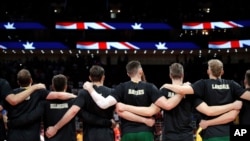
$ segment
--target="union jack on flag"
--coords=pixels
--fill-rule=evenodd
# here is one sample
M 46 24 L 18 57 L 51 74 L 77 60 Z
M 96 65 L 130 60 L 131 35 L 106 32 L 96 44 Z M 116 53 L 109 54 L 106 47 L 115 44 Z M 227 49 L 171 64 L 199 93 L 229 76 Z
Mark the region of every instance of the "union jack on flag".
M 250 26 L 250 21 L 219 21 L 217 22 L 184 22 L 182 25 L 182 29 L 192 30 L 199 29 L 217 29 L 234 28 L 241 28 Z
M 119 23 L 101 22 L 57 22 L 55 26 L 56 29 L 75 30 L 88 30 L 92 29 L 97 30 L 117 30 L 124 29 L 139 30 L 156 29 L 163 30 L 167 30 L 172 29 L 172 27 L 165 23 Z
M 250 47 L 250 40 L 234 40 L 230 41 L 219 41 L 209 42 L 208 48 L 213 49 L 223 49 L 238 48 L 243 48 Z
M 148 50 L 161 50 L 172 49 L 170 50 L 177 49 L 199 49 L 199 46 L 191 42 L 77 42 L 76 48 L 78 49 L 93 50 L 110 50 L 114 49 L 121 50 L 141 50 L 139 49 Z

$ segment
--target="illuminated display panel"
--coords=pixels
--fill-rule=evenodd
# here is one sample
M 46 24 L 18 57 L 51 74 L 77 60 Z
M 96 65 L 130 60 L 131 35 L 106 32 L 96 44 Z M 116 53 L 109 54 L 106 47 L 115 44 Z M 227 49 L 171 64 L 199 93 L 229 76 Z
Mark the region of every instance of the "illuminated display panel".
M 223 41 L 212 41 L 208 43 L 208 48 L 213 49 L 224 49 L 239 48 L 249 48 L 250 46 L 250 39 L 248 40 L 239 40 Z
M 59 42 L 0 42 L 0 49 L 18 49 L 16 50 L 23 49 L 31 50 L 40 49 L 38 50 L 43 49 L 69 49 L 68 47 L 63 44 Z
M 182 25 L 182 29 L 189 30 L 194 30 L 199 29 L 197 30 L 208 29 L 218 29 L 235 28 L 240 28 L 249 27 L 250 25 L 250 21 L 219 21 L 217 22 L 184 22 Z
M 39 23 L 35 22 L 0 22 L 0 29 L 12 30 L 21 29 L 45 29 L 47 28 L 43 25 Z
M 142 50 L 140 49 L 147 50 L 164 50 L 171 49 L 169 50 L 182 49 L 200 49 L 200 47 L 195 44 L 191 42 L 77 42 L 76 47 L 77 49 L 94 50 L 110 50 L 114 49 L 119 50 Z
M 172 29 L 172 27 L 165 23 L 147 23 L 141 22 L 143 23 L 137 22 L 125 23 L 119 22 L 115 23 L 109 22 L 57 22 L 55 26 L 56 29 L 73 30 L 92 30 L 90 29 L 99 30 L 125 30 L 123 29 L 132 30 L 148 30 L 152 29 L 157 30 L 168 30 Z

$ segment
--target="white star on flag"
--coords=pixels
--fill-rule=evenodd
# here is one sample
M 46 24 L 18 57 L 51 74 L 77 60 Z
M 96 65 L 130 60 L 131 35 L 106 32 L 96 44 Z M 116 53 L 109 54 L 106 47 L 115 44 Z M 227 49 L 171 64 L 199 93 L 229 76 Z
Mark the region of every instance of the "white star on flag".
M 24 48 L 27 49 L 35 49 L 34 45 L 33 47 L 33 42 L 29 43 L 30 42 L 26 42 L 26 44 L 23 44 Z
M 17 29 L 14 27 L 14 23 L 11 23 L 9 22 L 3 26 L 7 29 Z
M 2 45 L 0 45 L 0 49 L 6 49 L 8 48 Z
M 135 23 L 134 25 L 131 25 L 133 29 L 142 30 L 144 28 L 141 27 L 141 23 L 137 24 L 139 23 Z
M 159 49 L 167 49 L 169 48 L 164 45 L 167 43 L 162 43 L 160 42 L 154 46 L 158 47 L 156 48 Z

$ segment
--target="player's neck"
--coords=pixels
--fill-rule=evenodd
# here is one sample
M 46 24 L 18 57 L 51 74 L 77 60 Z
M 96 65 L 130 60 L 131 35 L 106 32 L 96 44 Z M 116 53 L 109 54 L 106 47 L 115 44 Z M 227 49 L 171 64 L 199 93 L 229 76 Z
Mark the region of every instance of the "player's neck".
M 32 86 L 31 85 L 24 87 L 20 86 L 20 88 L 27 89 Z
M 172 79 L 172 84 L 178 85 L 182 85 L 183 83 L 182 79 Z
M 216 79 L 214 80 L 219 79 L 222 77 L 216 77 L 212 75 L 210 75 L 209 78 L 212 79 Z
M 135 83 L 139 83 L 141 80 L 141 78 L 135 77 L 131 77 L 131 81 Z
M 93 85 L 99 86 L 103 86 L 103 83 L 101 82 L 93 82 L 92 81 Z

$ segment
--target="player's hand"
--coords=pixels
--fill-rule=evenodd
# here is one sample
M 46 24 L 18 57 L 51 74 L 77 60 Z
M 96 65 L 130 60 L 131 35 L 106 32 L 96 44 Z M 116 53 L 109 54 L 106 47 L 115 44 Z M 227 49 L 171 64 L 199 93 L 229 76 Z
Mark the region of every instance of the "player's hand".
M 112 119 L 110 120 L 112 124 L 111 127 L 111 128 L 115 128 L 117 123 L 116 122 L 114 119 Z
M 155 125 L 155 120 L 152 116 L 152 118 L 145 118 L 145 119 L 144 123 L 148 126 L 151 127 Z
M 93 83 L 92 83 L 88 81 L 86 81 L 83 85 L 83 89 L 88 90 L 92 89 L 93 87 Z
M 233 103 L 235 111 L 236 110 L 240 110 L 242 106 L 243 103 L 241 102 L 243 101 L 237 100 L 234 102 Z
M 207 121 L 205 120 L 201 120 L 199 124 L 199 125 L 202 129 L 206 129 L 208 126 Z
M 165 88 L 167 88 L 167 84 L 163 84 L 160 88 L 160 89 Z
M 182 84 L 185 86 L 190 86 L 192 84 L 190 82 L 186 82 Z
M 39 83 L 37 84 L 35 84 L 30 87 L 33 88 L 35 90 L 42 89 L 46 89 L 46 88 L 45 84 Z
M 48 138 L 52 138 L 57 132 L 57 129 L 53 126 L 51 126 L 47 128 L 46 133 L 45 133 Z

